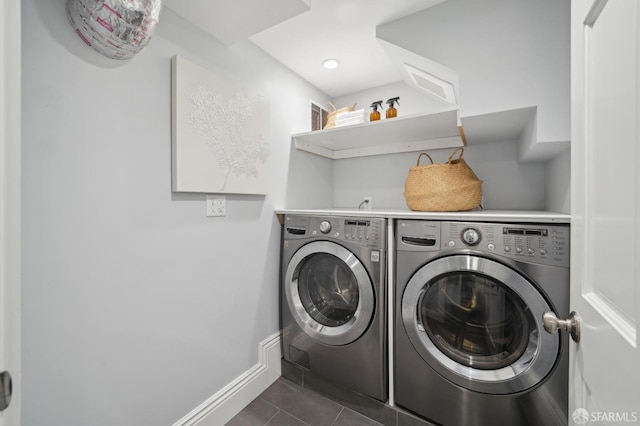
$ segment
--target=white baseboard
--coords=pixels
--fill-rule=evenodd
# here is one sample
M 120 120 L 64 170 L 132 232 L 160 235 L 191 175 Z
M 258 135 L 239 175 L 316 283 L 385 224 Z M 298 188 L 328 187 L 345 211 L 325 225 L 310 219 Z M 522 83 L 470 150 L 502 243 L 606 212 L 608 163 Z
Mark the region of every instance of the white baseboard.
M 277 332 L 259 343 L 259 362 L 250 369 L 234 380 L 191 412 L 177 422 L 172 426 L 222 426 L 230 420 L 279 378 L 281 374 L 281 333 Z

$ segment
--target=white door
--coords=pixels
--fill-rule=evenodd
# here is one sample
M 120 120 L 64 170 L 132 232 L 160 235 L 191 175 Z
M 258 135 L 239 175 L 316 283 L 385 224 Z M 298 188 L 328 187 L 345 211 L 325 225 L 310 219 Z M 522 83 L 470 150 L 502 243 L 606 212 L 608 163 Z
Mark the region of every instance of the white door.
M 638 328 L 640 324 L 640 172 L 639 104 L 640 100 L 639 59 L 640 0 L 573 0 L 571 31 L 572 45 L 572 254 L 571 307 L 581 316 L 581 341 L 571 344 L 571 356 L 569 424 L 611 424 L 640 423 L 640 352 L 638 348 Z
M 20 400 L 19 396 L 20 382 L 20 126 L 20 63 L 21 59 L 20 42 L 20 0 L 0 0 L 0 7 L 0 372 L 6 372 L 0 375 L 0 408 L 7 406 L 0 414 L 0 426 L 18 426 L 20 422 Z M 11 385 L 6 371 L 12 376 Z M 10 386 L 13 391 L 9 392 Z

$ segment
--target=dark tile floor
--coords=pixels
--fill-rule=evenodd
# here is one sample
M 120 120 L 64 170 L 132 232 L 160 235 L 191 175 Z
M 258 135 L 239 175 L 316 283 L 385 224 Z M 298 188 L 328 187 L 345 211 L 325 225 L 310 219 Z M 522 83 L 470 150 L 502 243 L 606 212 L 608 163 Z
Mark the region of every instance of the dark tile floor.
M 300 426 L 310 425 L 327 426 L 378 426 L 382 424 L 320 394 L 308 388 L 303 387 L 285 378 L 280 378 L 227 424 L 227 426 Z M 396 415 L 394 424 L 405 426 L 429 425 L 429 424 L 410 415 L 399 412 L 393 411 Z
M 281 378 L 277 381 L 251 403 L 246 408 L 227 424 L 227 426 L 245 426 L 324 425 L 332 426 L 336 425 L 381 425 L 376 422 L 308 389 L 303 388 L 285 379 Z

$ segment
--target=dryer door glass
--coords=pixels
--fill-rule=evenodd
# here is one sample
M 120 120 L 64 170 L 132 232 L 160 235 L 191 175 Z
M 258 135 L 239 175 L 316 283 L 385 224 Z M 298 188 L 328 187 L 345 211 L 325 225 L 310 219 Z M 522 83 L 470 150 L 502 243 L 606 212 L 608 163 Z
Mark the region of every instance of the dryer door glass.
M 332 327 L 340 326 L 348 322 L 354 315 L 358 306 L 359 295 L 357 279 L 348 266 L 339 258 L 330 254 L 322 253 L 316 253 L 306 258 L 301 266 L 298 278 L 298 289 L 301 301 L 308 314 L 316 321 L 324 325 Z
M 422 358 L 439 374 L 461 387 L 489 394 L 508 394 L 520 392 L 539 384 L 552 370 L 559 355 L 560 341 L 558 336 L 543 332 L 542 313 L 552 309 L 535 285 L 513 268 L 490 259 L 469 255 L 453 255 L 439 258 L 425 264 L 412 275 L 404 290 L 401 302 L 402 323 L 409 339 Z
M 494 279 L 480 274 L 469 272 L 456 272 L 437 277 L 426 286 L 419 299 L 418 314 L 419 322 L 439 350 L 453 360 L 464 365 L 480 369 L 497 369 L 510 365 L 523 355 L 528 346 L 531 335 L 537 333 L 535 322 L 523 301 L 512 291 Z

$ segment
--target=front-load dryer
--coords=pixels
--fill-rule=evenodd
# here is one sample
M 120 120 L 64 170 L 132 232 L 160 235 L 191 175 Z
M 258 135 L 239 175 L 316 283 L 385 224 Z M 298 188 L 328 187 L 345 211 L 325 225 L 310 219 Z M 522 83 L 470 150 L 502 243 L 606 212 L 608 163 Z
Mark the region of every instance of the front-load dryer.
M 282 297 L 281 307 L 283 355 L 285 360 L 303 367 L 322 378 L 382 401 L 386 401 L 388 392 L 386 334 L 386 219 L 380 218 L 325 217 L 294 215 L 285 215 L 283 228 L 282 267 Z
M 569 313 L 569 225 L 452 222 L 417 220 L 398 220 L 396 224 L 396 261 L 394 375 L 395 403 L 439 424 L 447 426 L 542 425 L 566 425 L 568 406 L 568 339 L 566 335 L 550 334 L 543 329 L 543 314 L 549 310 L 566 317 Z

